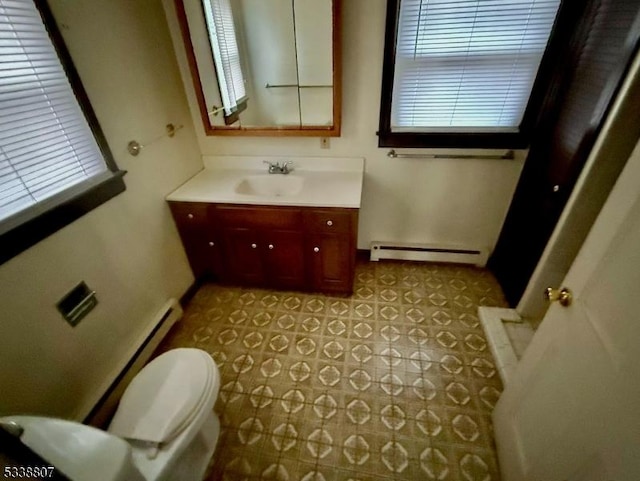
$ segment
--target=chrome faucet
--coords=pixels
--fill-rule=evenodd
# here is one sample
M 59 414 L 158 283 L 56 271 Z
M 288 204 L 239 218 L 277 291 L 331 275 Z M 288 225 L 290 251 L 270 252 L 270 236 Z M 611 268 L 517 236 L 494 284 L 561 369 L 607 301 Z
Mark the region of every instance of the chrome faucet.
M 264 163 L 268 164 L 268 174 L 283 174 L 285 175 L 289 173 L 294 170 L 292 166 L 294 162 L 290 161 L 283 162 L 281 166 L 279 162 L 273 163 L 264 159 Z

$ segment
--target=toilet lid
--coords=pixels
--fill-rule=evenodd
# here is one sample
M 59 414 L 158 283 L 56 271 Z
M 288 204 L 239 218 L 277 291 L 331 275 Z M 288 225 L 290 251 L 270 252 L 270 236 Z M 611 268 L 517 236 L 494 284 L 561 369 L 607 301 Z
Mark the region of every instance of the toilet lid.
M 198 412 L 203 398 L 211 387 L 213 380 L 213 361 L 207 353 L 198 349 L 180 348 L 166 352 L 144 367 L 131 382 L 123 394 L 117 411 L 109 427 L 109 432 L 124 438 L 159 443 L 169 441 L 183 429 Z

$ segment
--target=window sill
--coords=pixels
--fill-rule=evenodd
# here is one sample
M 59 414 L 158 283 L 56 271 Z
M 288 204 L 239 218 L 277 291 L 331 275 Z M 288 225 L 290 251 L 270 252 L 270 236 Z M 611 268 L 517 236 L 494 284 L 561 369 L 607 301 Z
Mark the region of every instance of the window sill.
M 126 189 L 123 178 L 127 171 L 117 170 L 111 177 L 68 200 L 51 208 L 42 214 L 0 235 L 0 265 L 46 238 L 122 192 Z
M 239 114 L 246 110 L 248 102 L 248 98 L 245 97 L 241 102 L 239 102 L 235 110 L 230 114 L 228 116 L 224 116 L 225 125 L 228 126 L 233 124 L 240 119 Z
M 423 133 L 381 131 L 377 133 L 379 138 L 378 147 L 413 148 L 476 148 L 499 149 L 524 149 L 529 147 L 529 137 L 522 132 L 497 133 Z

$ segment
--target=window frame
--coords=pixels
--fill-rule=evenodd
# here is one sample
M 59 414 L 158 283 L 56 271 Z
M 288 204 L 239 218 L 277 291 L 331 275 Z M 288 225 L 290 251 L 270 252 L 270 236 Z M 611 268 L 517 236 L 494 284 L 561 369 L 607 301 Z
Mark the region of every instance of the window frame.
M 19 254 L 126 190 L 123 178 L 126 173 L 117 166 L 82 83 L 46 0 L 33 0 L 39 12 L 59 59 L 103 157 L 111 176 L 68 199 L 61 201 L 40 214 L 1 234 L 0 235 L 0 265 Z
M 558 56 L 554 52 L 562 26 L 562 13 L 565 2 L 561 2 L 544 54 L 542 58 L 522 120 L 516 132 L 489 132 L 480 130 L 476 132 L 393 132 L 391 128 L 391 112 L 395 72 L 396 44 L 399 22 L 401 0 L 387 0 L 387 6 L 380 111 L 378 138 L 378 147 L 411 148 L 480 148 L 523 149 L 528 147 L 534 130 L 546 107 L 554 68 L 554 59 Z

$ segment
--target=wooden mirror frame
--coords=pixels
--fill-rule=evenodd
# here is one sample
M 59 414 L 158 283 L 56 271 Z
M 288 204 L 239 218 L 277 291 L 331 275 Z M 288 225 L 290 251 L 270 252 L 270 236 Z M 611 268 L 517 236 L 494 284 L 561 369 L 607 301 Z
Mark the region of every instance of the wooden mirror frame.
M 333 66 L 333 125 L 329 126 L 268 127 L 248 127 L 212 126 L 209 120 L 208 111 L 200 82 L 200 76 L 193 49 L 183 0 L 174 0 L 177 18 L 179 24 L 194 90 L 205 132 L 207 136 L 285 136 L 308 137 L 339 137 L 341 132 L 341 105 L 342 95 L 341 82 L 342 78 L 341 31 L 341 0 L 332 0 L 332 14 Z

